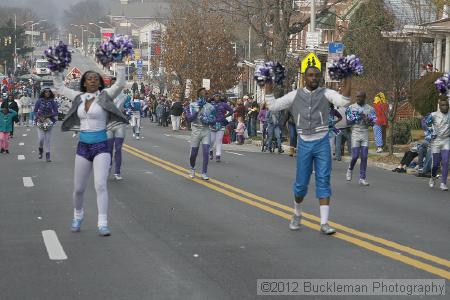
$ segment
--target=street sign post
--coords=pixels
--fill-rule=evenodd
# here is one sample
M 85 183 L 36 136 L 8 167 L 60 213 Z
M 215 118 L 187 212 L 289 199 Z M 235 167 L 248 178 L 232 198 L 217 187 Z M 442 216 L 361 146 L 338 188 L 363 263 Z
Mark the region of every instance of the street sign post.
M 343 54 L 344 48 L 344 44 L 342 43 L 333 42 L 329 44 L 328 49 L 328 56 L 326 64 L 326 71 L 332 65 L 333 61 L 339 59 Z M 337 80 L 332 80 L 329 75 L 328 72 L 325 72 L 325 82 L 329 83 L 334 82 L 340 82 Z
M 306 39 L 306 44 L 307 48 L 311 49 L 318 48 L 320 43 L 320 32 L 307 32 Z
M 300 70 L 302 74 L 305 72 L 307 67 L 310 66 L 314 66 L 321 70 L 321 63 L 318 57 L 312 52 L 310 52 L 301 62 L 301 68 Z
M 343 43 L 331 42 L 333 43 L 329 43 L 328 48 L 328 53 L 331 54 L 342 54 L 344 50 L 344 45 Z
M 206 89 L 206 90 L 210 90 L 210 79 L 203 79 L 202 82 L 202 87 Z
M 143 63 L 144 62 L 140 59 L 136 61 L 137 73 L 138 80 L 142 80 L 143 76 L 142 69 Z

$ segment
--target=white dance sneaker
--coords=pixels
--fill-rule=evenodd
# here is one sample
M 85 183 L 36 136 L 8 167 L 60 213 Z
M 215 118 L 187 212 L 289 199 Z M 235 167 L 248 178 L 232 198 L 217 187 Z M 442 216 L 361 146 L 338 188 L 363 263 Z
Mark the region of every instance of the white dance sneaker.
M 189 173 L 189 177 L 191 178 L 195 178 L 195 169 L 190 169 Z
M 348 169 L 347 168 L 346 179 L 347 181 L 351 181 L 352 179 L 352 170 Z
M 366 179 L 360 179 L 359 182 L 359 184 L 365 186 L 369 186 L 369 184 Z
M 115 179 L 118 180 L 122 180 L 123 178 L 119 175 L 121 174 L 114 174 Z
M 448 188 L 446 184 L 445 183 L 441 183 L 440 186 L 440 190 L 444 191 L 448 191 Z
M 302 215 L 298 216 L 294 214 L 291 219 L 289 223 L 289 229 L 295 231 L 300 229 L 301 220 L 301 216 Z
M 136 136 L 136 140 L 140 140 L 140 137 L 138 136 Z
M 429 181 L 429 187 L 432 188 L 435 186 L 435 182 L 436 178 L 435 177 L 431 177 Z

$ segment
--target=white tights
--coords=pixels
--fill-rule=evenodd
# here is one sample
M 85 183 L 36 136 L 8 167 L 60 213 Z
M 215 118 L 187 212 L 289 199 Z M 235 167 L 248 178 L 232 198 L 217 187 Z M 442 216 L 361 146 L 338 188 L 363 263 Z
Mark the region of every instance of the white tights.
M 221 156 L 222 148 L 222 142 L 224 134 L 224 130 L 221 130 L 217 131 L 211 131 L 211 145 L 210 152 L 211 150 L 212 152 L 215 145 L 216 152 L 216 156 Z
M 75 158 L 74 183 L 73 201 L 75 218 L 79 219 L 83 217 L 84 207 L 83 205 L 84 201 L 84 194 L 92 169 L 94 174 L 94 181 L 97 198 L 98 214 L 98 226 L 107 226 L 108 199 L 107 180 L 111 157 L 109 153 L 101 153 L 96 156 L 92 162 L 77 154 Z

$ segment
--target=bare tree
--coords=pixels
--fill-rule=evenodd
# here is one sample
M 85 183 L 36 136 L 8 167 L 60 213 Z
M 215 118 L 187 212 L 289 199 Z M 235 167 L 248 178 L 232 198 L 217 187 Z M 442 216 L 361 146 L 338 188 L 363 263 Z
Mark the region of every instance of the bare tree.
M 168 72 L 175 78 L 181 86 L 181 92 L 185 91 L 184 86 L 187 79 L 191 80 L 194 90 L 202 85 L 202 79 L 211 79 L 211 89 L 218 91 L 224 91 L 234 86 L 238 82 L 239 72 L 237 65 L 237 59 L 234 53 L 231 43 L 230 35 L 227 31 L 227 24 L 222 15 L 215 13 L 211 13 L 208 9 L 209 7 L 206 1 L 199 6 L 182 3 L 179 1 L 172 6 L 172 14 L 169 19 L 165 36 L 163 38 L 163 60 Z

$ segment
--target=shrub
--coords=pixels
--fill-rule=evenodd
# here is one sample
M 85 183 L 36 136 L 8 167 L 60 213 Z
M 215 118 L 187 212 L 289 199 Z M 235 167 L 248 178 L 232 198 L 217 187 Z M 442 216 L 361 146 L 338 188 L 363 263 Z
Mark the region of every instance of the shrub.
M 394 124 L 393 131 L 393 143 L 396 144 L 406 144 L 410 142 L 411 138 L 411 129 L 408 123 L 404 121 L 402 121 Z
M 413 117 L 411 117 L 401 121 L 405 123 L 409 126 L 410 131 L 411 130 L 418 130 L 422 129 L 421 124 L 421 120 L 419 118 Z
M 436 111 L 438 101 L 440 94 L 435 87 L 434 83 L 438 77 L 442 76 L 442 73 L 435 72 L 433 73 L 429 73 L 423 77 L 415 81 L 411 89 L 409 97 L 410 102 L 415 109 L 423 116 L 427 115 L 431 112 Z

